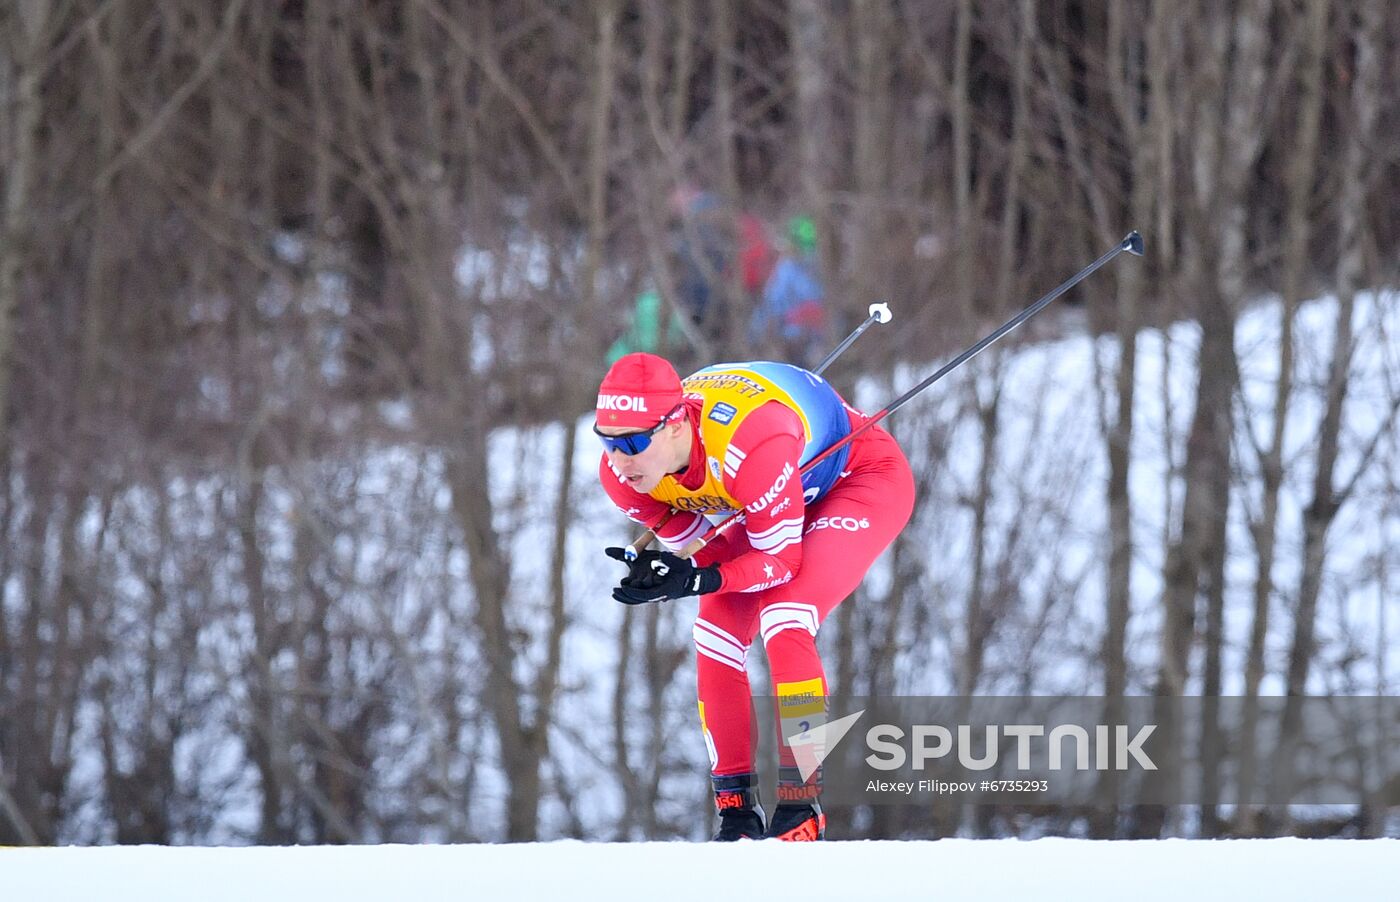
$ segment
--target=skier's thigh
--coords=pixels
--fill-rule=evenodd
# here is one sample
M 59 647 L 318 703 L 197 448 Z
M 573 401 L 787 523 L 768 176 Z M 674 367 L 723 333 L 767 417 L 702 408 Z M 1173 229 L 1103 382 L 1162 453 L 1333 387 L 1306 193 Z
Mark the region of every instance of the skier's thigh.
M 798 575 L 790 582 L 762 593 L 764 607 L 775 603 L 794 602 L 816 606 L 820 620 L 856 589 L 875 560 L 892 542 L 907 521 L 910 503 L 895 496 L 890 504 L 875 503 L 874 493 L 867 491 L 843 493 L 839 485 L 833 493 L 809 508 L 804 528 L 802 565 Z

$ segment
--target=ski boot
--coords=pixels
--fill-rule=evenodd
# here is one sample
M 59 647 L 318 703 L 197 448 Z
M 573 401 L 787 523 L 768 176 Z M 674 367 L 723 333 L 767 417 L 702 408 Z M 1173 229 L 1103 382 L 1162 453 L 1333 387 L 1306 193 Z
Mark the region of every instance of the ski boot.
M 748 839 L 756 840 L 764 838 L 764 813 L 759 804 L 757 790 L 754 786 L 756 775 L 750 773 L 733 775 L 716 775 L 712 777 L 715 794 L 715 805 L 722 824 L 712 840 L 721 842 Z
M 816 841 L 824 839 L 826 819 L 818 802 L 800 804 L 779 804 L 767 829 L 765 837 L 785 841 Z
M 826 819 L 819 802 L 821 791 L 821 773 L 820 769 L 804 782 L 797 767 L 784 766 L 780 768 L 777 788 L 778 804 L 764 837 L 788 841 L 815 841 L 824 839 Z

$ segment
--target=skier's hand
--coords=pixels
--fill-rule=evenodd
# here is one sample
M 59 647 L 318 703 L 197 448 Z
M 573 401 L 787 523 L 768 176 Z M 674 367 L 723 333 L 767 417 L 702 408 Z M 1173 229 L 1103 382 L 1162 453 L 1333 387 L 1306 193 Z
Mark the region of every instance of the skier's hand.
M 612 592 L 613 598 L 622 603 L 632 605 L 663 601 L 695 595 L 713 593 L 721 587 L 722 579 L 717 564 L 697 568 L 693 562 L 670 552 L 660 552 L 648 562 L 646 571 L 637 578 L 626 580 Z
M 625 587 L 631 587 L 637 580 L 651 577 L 650 563 L 658 558 L 662 552 L 655 550 L 644 549 L 638 552 L 633 560 L 629 560 L 627 556 L 627 548 L 612 546 L 604 549 L 605 554 L 611 558 L 628 565 L 629 573 L 621 579 L 621 585 Z

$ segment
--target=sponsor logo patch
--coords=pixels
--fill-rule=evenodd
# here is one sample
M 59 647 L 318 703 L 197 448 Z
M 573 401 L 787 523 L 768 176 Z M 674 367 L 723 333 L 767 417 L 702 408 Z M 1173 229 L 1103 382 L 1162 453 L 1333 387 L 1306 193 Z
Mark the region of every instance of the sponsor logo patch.
M 612 410 L 642 412 L 649 412 L 645 397 L 638 396 L 599 394 L 597 404 L 597 410 Z
M 780 578 L 760 583 L 741 590 L 742 592 L 749 593 L 761 591 L 786 583 L 792 579 L 791 573 Z
M 703 513 L 715 513 L 733 510 L 732 505 L 722 497 L 710 495 L 697 495 L 695 496 L 682 496 L 670 501 L 671 505 L 679 510 Z
M 853 532 L 868 528 L 870 524 L 869 518 L 837 517 L 819 517 L 810 523 L 803 534 L 809 534 L 814 531 L 822 529 L 833 529 Z
M 724 402 L 717 402 L 707 417 L 710 419 L 724 425 L 729 424 L 737 413 L 737 408 Z
M 722 466 L 719 460 L 712 456 L 708 456 L 708 466 L 711 473 L 716 480 L 722 479 Z
M 784 469 L 767 492 L 760 498 L 749 504 L 746 509 L 751 513 L 759 513 L 775 501 L 781 494 L 795 472 L 791 462 L 785 464 Z
M 707 390 L 720 391 L 733 391 L 741 397 L 758 397 L 768 390 L 757 381 L 735 373 L 722 373 L 692 376 L 683 381 L 684 389 L 695 392 L 702 392 Z

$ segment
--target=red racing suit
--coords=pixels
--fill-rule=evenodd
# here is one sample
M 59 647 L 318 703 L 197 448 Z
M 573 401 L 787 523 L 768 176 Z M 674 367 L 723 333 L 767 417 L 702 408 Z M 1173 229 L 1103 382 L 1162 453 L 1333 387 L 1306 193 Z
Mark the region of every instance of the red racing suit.
M 716 776 L 753 772 L 754 742 L 746 659 L 755 636 L 761 636 L 767 652 L 783 735 L 796 723 L 810 724 L 823 718 L 828 687 L 814 639 L 822 622 L 860 583 L 870 566 L 908 522 L 915 497 L 911 468 L 893 438 L 877 425 L 849 444 L 849 453 L 833 455 L 804 477 L 797 476 L 802 463 L 868 419 L 845 403 L 820 377 L 784 364 L 721 364 L 684 379 L 686 411 L 693 438 L 690 462 L 646 495 L 625 484 L 603 455 L 599 480 L 614 504 L 638 525 L 656 529 L 662 545 L 674 551 L 706 532 L 715 520 L 742 510 L 747 520 L 695 555 L 699 566 L 718 562 L 722 581 L 719 591 L 701 597 L 694 630 L 697 659 L 697 687 L 702 731 Z M 792 751 L 780 741 L 782 764 L 792 767 Z

